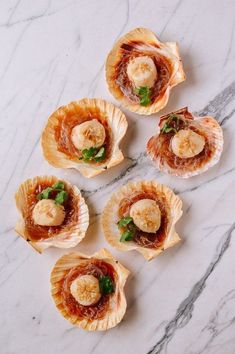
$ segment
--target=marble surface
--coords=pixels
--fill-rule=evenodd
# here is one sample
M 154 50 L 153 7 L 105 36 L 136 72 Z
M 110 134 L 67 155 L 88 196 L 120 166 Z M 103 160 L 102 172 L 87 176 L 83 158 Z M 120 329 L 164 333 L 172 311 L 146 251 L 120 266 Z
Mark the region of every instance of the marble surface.
M 234 213 L 235 181 L 235 140 L 233 136 L 235 113 L 235 24 L 234 19 L 235 1 L 203 0 L 122 0 L 42 0 L 38 1 L 22 0 L 0 0 L 0 64 L 1 118 L 0 141 L 1 176 L 0 191 L 1 195 L 0 302 L 0 354 L 42 354 L 109 353 L 145 354 L 149 353 L 180 354 L 235 354 L 235 247 L 234 234 L 235 222 Z M 145 153 L 145 143 L 155 131 L 159 116 L 142 117 L 126 112 L 130 128 L 122 145 L 126 158 L 123 163 L 96 178 L 88 180 L 75 171 L 54 169 L 43 158 L 40 143 L 40 135 L 50 113 L 61 105 L 82 97 L 102 97 L 115 103 L 107 89 L 104 77 L 104 61 L 116 38 L 139 25 L 148 27 L 158 34 L 162 41 L 178 41 L 188 81 L 174 88 L 169 102 L 163 113 L 188 105 L 193 112 L 214 115 L 223 126 L 225 142 L 224 151 L 220 163 L 203 175 L 186 180 L 182 180 L 164 175 L 155 170 Z M 14 193 L 20 183 L 29 177 L 41 174 L 54 174 L 68 179 L 82 189 L 90 210 L 91 222 L 86 238 L 75 250 L 91 253 L 102 247 L 107 247 L 132 272 L 126 287 L 128 308 L 122 324 L 105 333 L 90 333 L 74 328 L 58 314 L 50 296 L 49 273 L 56 259 L 67 251 L 49 248 L 43 255 L 38 254 L 25 242 L 15 235 L 14 226 L 18 216 L 14 204 Z M 182 199 L 184 214 L 178 225 L 178 230 L 183 239 L 182 243 L 149 263 L 137 252 L 122 253 L 114 250 L 105 242 L 100 225 L 100 214 L 111 193 L 130 179 L 156 179 L 172 187 Z

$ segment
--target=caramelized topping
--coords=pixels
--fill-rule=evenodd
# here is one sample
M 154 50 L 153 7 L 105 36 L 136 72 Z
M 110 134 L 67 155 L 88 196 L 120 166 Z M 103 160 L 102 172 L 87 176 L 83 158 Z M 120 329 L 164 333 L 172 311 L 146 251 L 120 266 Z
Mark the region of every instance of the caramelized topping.
M 141 199 L 132 205 L 130 209 L 130 215 L 133 219 L 135 225 L 141 230 L 148 233 L 154 233 L 159 229 L 161 221 L 161 213 L 159 207 L 155 201 L 151 199 Z
M 150 57 L 146 56 L 140 56 L 130 60 L 127 66 L 127 73 L 129 80 L 133 83 L 135 87 L 149 87 L 149 88 L 153 87 L 155 82 L 157 78 L 157 70 L 154 62 Z
M 65 210 L 63 206 L 61 205 L 56 204 L 54 200 L 48 199 L 43 199 L 38 202 L 35 206 L 32 213 L 32 217 L 35 224 L 42 226 L 58 226 L 62 224 L 64 220 L 65 216 Z
M 79 124 L 74 127 L 73 128 L 71 134 L 71 139 L 74 145 L 78 150 L 82 150 L 86 149 L 95 148 L 102 146 L 105 140 L 105 130 L 102 124 L 96 119 L 93 119 L 80 124 Z
M 96 277 L 92 275 L 86 274 L 87 275 L 82 275 L 77 277 L 71 284 L 70 289 L 72 295 L 79 304 L 84 306 L 88 306 L 92 305 L 96 303 L 100 300 L 101 295 L 99 287 L 99 281 Z
M 201 135 L 189 129 L 185 130 L 179 130 L 173 137 L 171 141 L 171 147 L 174 154 L 181 158 L 190 158 L 195 156 L 202 152 L 204 148 L 205 144 L 205 138 Z

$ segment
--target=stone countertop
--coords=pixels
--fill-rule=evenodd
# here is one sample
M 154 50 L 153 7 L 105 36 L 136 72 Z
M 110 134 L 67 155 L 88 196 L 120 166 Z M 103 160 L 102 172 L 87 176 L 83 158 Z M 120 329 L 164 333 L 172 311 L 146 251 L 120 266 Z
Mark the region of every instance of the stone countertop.
M 1 123 L 0 136 L 1 178 L 0 191 L 1 195 L 0 308 L 0 345 L 2 354 L 74 354 L 78 353 L 87 354 L 142 354 L 153 353 L 176 354 L 235 354 L 235 273 L 234 208 L 235 186 L 235 141 L 233 137 L 235 104 L 235 24 L 234 19 L 235 1 L 191 0 L 131 0 L 127 1 L 109 0 L 50 0 L 31 1 L 27 0 L 0 1 L 0 52 Z M 184 180 L 168 176 L 156 171 L 145 153 L 145 146 L 148 139 L 156 130 L 159 114 L 148 117 L 136 115 L 124 110 L 130 126 L 122 145 L 126 158 L 123 163 L 90 180 L 85 179 L 77 171 L 54 169 L 43 159 L 40 143 L 40 135 L 50 113 L 59 106 L 83 97 L 101 97 L 115 103 L 106 86 L 104 75 L 105 59 L 115 40 L 128 31 L 139 26 L 150 28 L 164 41 L 175 41 L 179 43 L 187 80 L 173 89 L 168 105 L 161 114 L 186 106 L 195 113 L 213 115 L 222 125 L 225 139 L 224 152 L 219 163 L 203 175 Z M 58 257 L 69 251 L 50 249 L 40 256 L 15 234 L 14 227 L 18 216 L 14 204 L 14 194 L 19 184 L 27 178 L 44 174 L 53 174 L 67 179 L 81 188 L 89 206 L 91 219 L 90 226 L 86 238 L 74 249 L 90 254 L 102 247 L 109 249 L 131 272 L 126 288 L 128 307 L 125 317 L 119 326 L 105 333 L 90 333 L 75 328 L 59 315 L 50 296 L 49 278 L 51 269 Z M 142 256 L 136 252 L 121 253 L 113 249 L 105 242 L 100 225 L 100 215 L 111 193 L 131 179 L 155 179 L 170 186 L 182 198 L 184 214 L 177 226 L 183 242 L 150 262 L 146 262 Z

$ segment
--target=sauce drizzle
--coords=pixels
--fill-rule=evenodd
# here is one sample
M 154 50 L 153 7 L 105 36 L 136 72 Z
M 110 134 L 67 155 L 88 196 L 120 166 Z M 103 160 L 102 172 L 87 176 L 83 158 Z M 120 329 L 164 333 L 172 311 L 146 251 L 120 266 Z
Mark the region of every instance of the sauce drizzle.
M 58 125 L 54 129 L 55 133 L 55 139 L 57 143 L 57 147 L 58 151 L 62 152 L 70 159 L 75 161 L 79 161 L 79 159 L 82 155 L 82 152 L 76 148 L 72 142 L 71 138 L 71 134 L 72 130 L 75 126 L 85 122 L 93 119 L 97 119 L 103 126 L 105 130 L 105 135 L 106 135 L 104 143 L 106 154 L 105 159 L 100 162 L 93 160 L 85 163 L 94 164 L 102 164 L 110 158 L 112 150 L 112 132 L 109 126 L 106 118 L 103 113 L 96 107 L 86 107 L 84 108 L 76 106 L 76 110 L 67 111 L 66 114 L 60 116 L 58 121 Z
M 150 248 L 159 248 L 162 246 L 167 234 L 169 219 L 170 210 L 167 205 L 166 199 L 164 194 L 159 192 L 145 189 L 145 191 L 137 192 L 129 197 L 121 200 L 119 207 L 119 215 L 120 219 L 126 216 L 130 216 L 130 209 L 133 204 L 142 199 L 151 199 L 155 201 L 158 205 L 160 209 L 161 213 L 161 224 L 159 229 L 154 233 L 147 233 L 138 229 L 135 235 L 133 240 L 139 245 L 143 247 Z
M 149 51 L 145 49 L 141 50 L 140 46 L 142 45 L 146 47 L 145 43 L 139 41 L 138 43 L 135 41 L 128 44 L 123 43 L 120 49 L 122 56 L 119 62 L 116 67 L 114 80 L 119 87 L 122 92 L 128 99 L 134 103 L 140 103 L 140 97 L 135 93 L 135 89 L 129 79 L 127 73 L 127 66 L 129 61 L 139 56 L 149 56 L 153 60 L 157 70 L 158 77 L 154 85 L 151 89 L 151 102 L 158 100 L 163 96 L 167 88 L 168 83 L 169 83 L 172 71 L 172 63 L 163 56 L 156 52 L 156 55 L 153 50 Z
M 70 315 L 75 315 L 80 319 L 85 318 L 90 321 L 95 320 L 99 320 L 103 318 L 109 309 L 109 302 L 110 298 L 114 295 L 114 293 L 110 294 L 102 295 L 100 299 L 96 304 L 88 306 L 84 306 L 78 303 L 72 295 L 70 291 L 70 287 L 72 282 L 79 276 L 88 274 L 94 276 L 99 279 L 102 276 L 110 276 L 115 285 L 117 278 L 117 274 L 112 265 L 109 264 L 102 260 L 97 259 L 85 260 L 85 259 L 76 267 L 70 269 L 64 278 L 61 282 L 61 286 L 60 290 L 63 301 L 63 305 L 64 307 Z
M 196 133 L 204 137 L 205 141 L 205 145 L 203 150 L 197 155 L 189 158 L 180 158 L 174 154 L 171 148 L 171 140 L 174 135 L 174 132 L 165 133 L 161 132 L 159 135 L 152 137 L 148 143 L 148 148 L 154 152 L 154 157 L 160 160 L 160 166 L 168 165 L 171 169 L 175 170 L 192 171 L 202 168 L 213 156 L 216 150 L 216 140 L 213 131 L 200 127 L 200 124 L 191 117 L 189 116 L 189 112 L 185 111 L 187 112 L 181 114 L 175 113 L 182 119 L 181 129 L 190 129 Z M 165 119 L 161 120 L 161 127 L 163 126 Z
M 27 235 L 29 241 L 37 241 L 49 238 L 55 236 L 62 231 L 69 231 L 72 225 L 77 224 L 79 217 L 78 197 L 74 195 L 72 188 L 65 185 L 65 189 L 68 193 L 68 198 L 63 205 L 66 213 L 65 218 L 62 224 L 58 226 L 41 226 L 34 223 L 32 216 L 32 214 L 34 207 L 38 201 L 37 196 L 40 193 L 46 188 L 51 186 L 58 180 L 54 179 L 56 180 L 52 184 L 46 183 L 41 183 L 29 190 L 27 197 L 27 207 L 25 212 L 23 216 L 24 218 Z

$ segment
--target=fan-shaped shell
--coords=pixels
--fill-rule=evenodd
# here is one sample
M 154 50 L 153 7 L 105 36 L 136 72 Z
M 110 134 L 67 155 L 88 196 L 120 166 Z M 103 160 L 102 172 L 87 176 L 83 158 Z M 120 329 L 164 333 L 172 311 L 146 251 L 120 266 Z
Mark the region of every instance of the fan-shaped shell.
M 168 42 L 164 43 L 160 42 L 154 33 L 148 29 L 144 28 L 136 28 L 125 35 L 117 41 L 107 58 L 106 65 L 106 79 L 109 89 L 113 96 L 123 104 L 129 110 L 139 114 L 149 115 L 157 112 L 165 107 L 169 98 L 171 88 L 175 86 L 186 79 L 179 53 L 178 44 L 174 42 Z M 134 47 L 135 51 L 139 53 L 145 53 L 145 55 L 157 55 L 163 57 L 171 63 L 171 74 L 165 91 L 158 97 L 147 107 L 142 106 L 138 103 L 132 101 L 124 95 L 120 87 L 116 81 L 117 65 L 122 61 L 123 55 L 122 47 L 124 44 L 126 49 L 129 46 Z
M 97 175 L 103 172 L 109 168 L 121 162 L 124 158 L 119 146 L 119 145 L 127 130 L 127 121 L 125 115 L 116 107 L 112 104 L 104 100 L 98 99 L 91 99 L 85 98 L 81 100 L 72 102 L 65 106 L 58 108 L 49 118 L 46 126 L 43 132 L 41 142 L 44 155 L 48 162 L 55 167 L 64 168 L 75 168 L 84 176 L 89 178 Z M 88 118 L 90 108 L 102 115 L 102 119 L 106 121 L 111 132 L 111 152 L 109 158 L 102 163 L 96 164 L 87 163 L 77 158 L 71 159 L 65 152 L 59 151 L 57 142 L 55 137 L 58 124 L 64 119 L 73 115 L 79 115 L 80 111 L 87 112 Z
M 16 204 L 21 216 L 20 220 L 16 223 L 15 231 L 29 243 L 33 247 L 39 252 L 43 252 L 47 248 L 52 246 L 60 248 L 68 248 L 76 246 L 85 236 L 89 223 L 89 215 L 88 208 L 78 188 L 66 181 L 53 176 L 40 176 L 29 179 L 20 185 L 15 195 Z M 57 233 L 54 236 L 37 240 L 31 240 L 26 226 L 25 219 L 26 215 L 32 212 L 30 209 L 29 197 L 34 189 L 40 184 L 54 185 L 58 180 L 63 181 L 67 190 L 71 190 L 75 199 L 77 202 L 78 214 L 76 223 L 69 225 L 65 228 L 63 228 Z
M 74 325 L 86 330 L 93 331 L 104 331 L 116 326 L 122 319 L 126 311 L 126 300 L 124 290 L 124 286 L 129 273 L 129 271 L 114 258 L 110 252 L 105 249 L 101 249 L 100 251 L 90 256 L 79 253 L 70 253 L 63 256 L 57 261 L 51 273 L 51 293 L 57 308 L 62 315 L 64 317 Z M 112 266 L 116 272 L 117 276 L 117 281 L 115 284 L 115 291 L 109 301 L 109 309 L 103 319 L 88 320 L 69 313 L 63 304 L 63 299 L 61 293 L 61 286 L 62 282 L 69 270 L 79 265 L 83 260 L 95 259 L 93 258 L 105 261 Z
M 188 178 L 202 173 L 206 171 L 211 167 L 218 163 L 222 153 L 223 147 L 223 133 L 222 129 L 218 123 L 214 118 L 209 116 L 199 117 L 194 116 L 189 112 L 187 108 L 183 108 L 176 111 L 161 117 L 159 125 L 158 132 L 155 136 L 151 137 L 147 144 L 147 153 L 153 162 L 157 169 L 165 173 L 177 176 L 183 178 Z M 174 164 L 176 166 L 169 165 L 166 157 L 166 153 L 161 149 L 160 136 L 161 136 L 160 127 L 165 119 L 172 114 L 182 114 L 190 121 L 192 126 L 197 128 L 204 132 L 206 138 L 206 143 L 211 149 L 211 153 L 207 159 L 200 156 L 201 162 L 197 164 L 197 155 L 191 160 L 195 162 L 191 164 L 189 159 L 182 159 L 175 157 Z
M 106 240 L 108 241 L 110 245 L 121 251 L 138 250 L 148 261 L 154 258 L 166 249 L 174 245 L 180 241 L 180 237 L 175 230 L 175 225 L 181 216 L 182 214 L 182 202 L 179 197 L 174 194 L 172 190 L 165 186 L 157 183 L 156 181 L 141 181 L 137 182 L 130 182 L 114 193 L 104 209 L 102 216 L 102 224 Z M 133 241 L 124 242 L 120 242 L 120 231 L 118 228 L 117 223 L 119 219 L 118 215 L 120 203 L 124 198 L 129 198 L 137 192 L 147 191 L 148 190 L 164 194 L 166 205 L 169 211 L 169 219 L 167 229 L 167 234 L 160 248 L 152 248 L 142 247 Z

